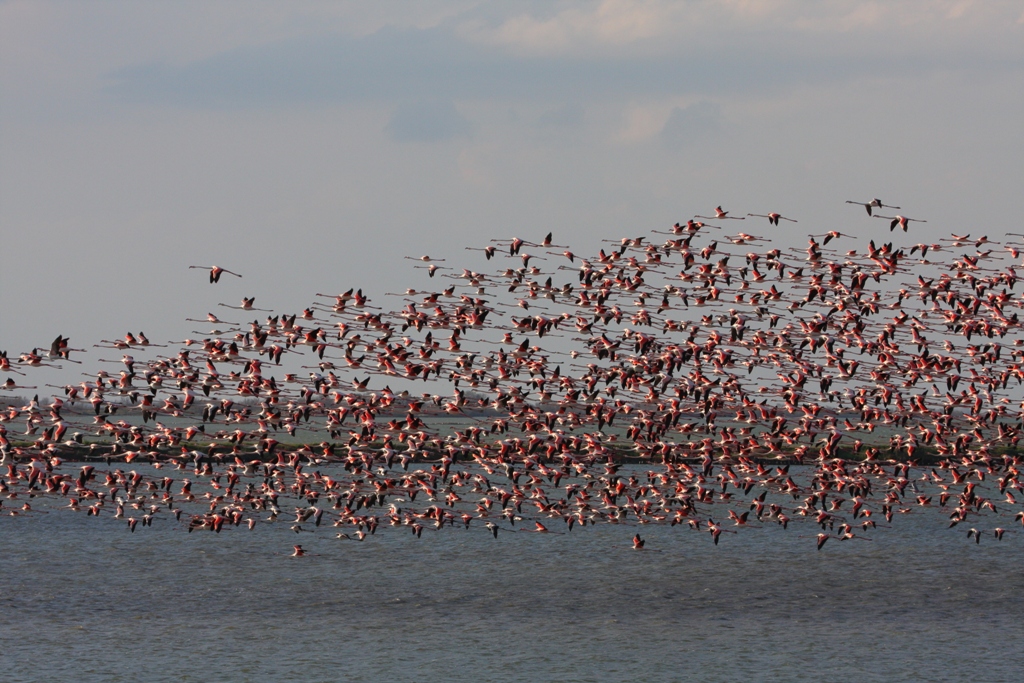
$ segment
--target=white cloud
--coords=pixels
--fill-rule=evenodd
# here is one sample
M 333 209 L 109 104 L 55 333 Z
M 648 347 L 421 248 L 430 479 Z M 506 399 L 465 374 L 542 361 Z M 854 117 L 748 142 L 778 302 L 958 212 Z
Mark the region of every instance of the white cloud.
M 520 14 L 506 19 L 493 28 L 480 21 L 464 22 L 460 28 L 461 34 L 468 39 L 511 48 L 519 52 L 536 55 L 562 54 L 587 45 L 626 45 L 659 37 L 665 35 L 667 15 L 676 13 L 671 6 L 658 1 L 630 2 L 623 0 L 606 0 L 595 6 L 571 7 L 548 19 L 539 19 L 527 14 Z
M 1020 3 L 1010 0 L 897 0 L 882 2 L 875 0 L 845 0 L 834 2 L 799 0 L 727 0 L 684 2 L 669 0 L 605 0 L 595 4 L 573 4 L 551 16 L 539 17 L 529 13 L 518 13 L 493 23 L 477 19 L 461 22 L 459 34 L 470 41 L 502 47 L 521 55 L 592 55 L 608 49 L 627 49 L 641 52 L 670 50 L 679 41 L 692 41 L 711 46 L 722 38 L 741 33 L 778 34 L 781 40 L 792 34 L 830 34 L 863 31 L 890 34 L 912 28 L 918 34 L 902 37 L 924 40 L 954 31 L 981 31 L 1000 27 L 1015 18 Z

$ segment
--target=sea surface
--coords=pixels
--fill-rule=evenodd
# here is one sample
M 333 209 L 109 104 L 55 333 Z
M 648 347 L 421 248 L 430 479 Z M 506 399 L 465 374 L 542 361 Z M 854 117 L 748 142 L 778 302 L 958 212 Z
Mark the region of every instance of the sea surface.
M 351 681 L 1021 681 L 1024 622 L 1024 536 L 1017 525 L 998 543 L 987 533 L 979 544 L 967 540 L 964 525 L 948 530 L 939 512 L 900 515 L 893 527 L 873 530 L 869 540 L 830 541 L 817 552 L 814 524 L 769 525 L 724 534 L 716 547 L 708 533 L 681 527 L 600 524 L 557 535 L 502 531 L 496 540 L 476 522 L 468 528 L 425 529 L 418 539 L 405 527 L 382 526 L 364 541 L 338 539 L 332 526 L 295 534 L 287 522 L 191 533 L 167 514 L 130 534 L 123 520 L 40 508 L 30 515 L 0 517 L 0 680 L 92 682 Z M 648 549 L 634 552 L 630 538 L 640 531 Z M 310 555 L 291 558 L 293 544 L 301 543 Z

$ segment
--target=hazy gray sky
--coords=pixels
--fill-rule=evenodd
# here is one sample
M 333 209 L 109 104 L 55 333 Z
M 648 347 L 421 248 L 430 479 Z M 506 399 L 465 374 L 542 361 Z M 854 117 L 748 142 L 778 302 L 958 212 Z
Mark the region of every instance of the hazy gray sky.
M 1024 229 L 1024 6 L 1018 1 L 761 2 L 756 0 L 673 2 L 188 2 L 160 3 L 0 1 L 0 347 L 15 355 L 64 334 L 78 347 L 143 329 L 153 340 L 182 339 L 196 326 L 181 321 L 247 295 L 280 312 L 301 310 L 315 293 L 361 287 L 373 296 L 430 282 L 402 256 L 427 253 L 483 269 L 483 257 L 462 247 L 512 235 L 537 239 L 550 230 L 582 252 L 597 251 L 600 238 L 640 234 L 724 205 L 739 213 L 777 210 L 800 221 L 777 232 L 799 246 L 808 232 L 832 229 L 889 234 L 843 200 L 880 197 L 929 222 L 916 228 L 924 241 L 957 231 L 995 235 Z M 246 274 L 213 287 L 187 265 L 214 263 Z

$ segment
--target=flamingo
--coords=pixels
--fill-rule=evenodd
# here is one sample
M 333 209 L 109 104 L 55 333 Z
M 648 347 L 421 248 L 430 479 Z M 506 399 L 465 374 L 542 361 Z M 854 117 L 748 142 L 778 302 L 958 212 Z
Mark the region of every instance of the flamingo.
M 795 223 L 799 221 L 793 219 L 787 218 L 776 212 L 772 212 L 768 214 L 758 214 L 748 213 L 747 216 L 768 218 L 770 224 L 778 226 L 780 220 L 784 220 Z
M 886 205 L 879 199 L 875 198 L 866 203 L 862 202 L 847 200 L 846 203 L 864 206 L 870 218 L 872 215 L 872 208 L 891 208 L 896 210 L 900 210 L 900 207 L 896 206 Z
M 694 218 L 725 220 L 723 219 L 745 220 L 745 217 L 728 216 L 728 211 L 723 210 L 720 205 L 715 208 L 715 216 L 709 216 L 695 215 Z
M 892 221 L 890 222 L 890 231 L 892 231 L 898 226 L 900 226 L 904 232 L 907 232 L 909 222 L 927 222 L 926 220 L 909 218 L 900 215 L 892 216 L 893 217 L 879 215 L 875 215 L 874 217 Z
M 243 297 L 240 306 L 232 306 L 223 303 L 217 304 L 221 306 L 238 310 L 269 312 L 269 309 L 263 309 L 255 308 L 254 305 L 255 297 Z
M 200 269 L 209 270 L 209 281 L 211 284 L 219 282 L 221 275 L 225 273 L 241 278 L 242 275 L 215 265 L 213 266 L 207 266 L 191 265 L 188 269 Z

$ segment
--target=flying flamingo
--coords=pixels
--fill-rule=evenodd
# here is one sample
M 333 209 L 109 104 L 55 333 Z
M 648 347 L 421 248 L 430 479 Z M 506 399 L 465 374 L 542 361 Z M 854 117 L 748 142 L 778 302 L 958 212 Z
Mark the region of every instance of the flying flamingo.
M 235 276 L 241 278 L 242 275 L 228 270 L 215 265 L 209 266 L 191 265 L 188 269 L 202 269 L 209 270 L 210 272 L 209 276 L 211 284 L 219 282 L 220 277 L 224 272 Z
M 715 216 L 709 216 L 695 215 L 694 218 L 711 219 L 716 219 L 721 220 L 726 219 L 741 220 L 745 220 L 745 217 L 728 216 L 728 211 L 723 210 L 720 204 L 715 210 Z
M 891 233 L 897 226 L 900 226 L 904 232 L 907 232 L 909 222 L 927 222 L 926 220 L 909 218 L 899 215 L 891 217 L 879 215 L 873 217 L 889 220 L 891 221 L 890 226 Z
M 430 263 L 430 265 L 426 266 L 413 266 L 416 268 L 424 268 L 428 270 L 428 274 L 431 278 L 435 276 L 436 271 L 443 269 L 449 269 L 439 266 L 434 263 Z
M 768 214 L 756 214 L 748 213 L 747 216 L 768 218 L 770 224 L 778 226 L 780 220 L 784 220 L 795 223 L 799 222 L 794 219 L 787 218 L 776 212 L 772 212 Z
M 892 208 L 897 210 L 901 210 L 899 206 L 886 205 L 879 199 L 876 198 L 866 203 L 857 201 L 847 200 L 846 203 L 864 206 L 869 216 L 872 216 L 872 208 Z
M 270 309 L 262 309 L 254 308 L 255 297 L 243 297 L 242 301 L 240 306 L 232 306 L 222 303 L 218 304 L 218 305 L 229 308 L 238 310 L 255 311 L 270 312 Z
M 212 313 L 208 313 L 206 320 L 198 319 L 186 318 L 185 321 L 198 322 L 208 322 L 213 324 L 232 325 L 238 325 L 238 323 L 225 321 L 219 319 L 216 315 Z
M 496 251 L 496 247 L 492 245 L 483 248 L 469 247 L 465 247 L 466 250 L 483 251 L 487 260 L 489 260 L 495 255 Z
M 850 236 L 833 230 L 826 233 L 822 235 L 808 235 L 811 237 L 824 237 L 821 245 L 827 245 L 831 240 L 840 238 L 841 237 L 845 237 L 849 238 Z

